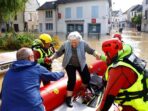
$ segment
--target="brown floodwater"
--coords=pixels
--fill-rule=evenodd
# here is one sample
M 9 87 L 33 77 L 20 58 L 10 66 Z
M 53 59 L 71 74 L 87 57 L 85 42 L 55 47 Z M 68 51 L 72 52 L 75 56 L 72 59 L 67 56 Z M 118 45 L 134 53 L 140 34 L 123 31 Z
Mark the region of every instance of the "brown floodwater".
M 122 37 L 123 35 L 123 41 L 126 43 L 130 44 L 133 48 L 134 51 L 136 55 L 146 60 L 147 62 L 148 60 L 148 33 L 139 33 L 134 31 L 126 30 L 127 31 L 123 31 Z M 111 36 L 103 35 L 99 37 L 100 36 L 95 36 L 95 35 L 90 37 L 89 35 L 89 38 L 86 34 L 83 38 L 86 42 L 87 41 L 90 46 L 95 49 L 101 54 L 103 54 L 102 50 L 101 49 L 101 45 L 102 41 L 106 40 L 110 38 L 111 38 L 111 37 L 115 31 L 112 31 L 112 32 Z M 95 57 L 94 57 L 90 55 L 86 54 L 86 57 L 88 65 L 96 61 Z M 6 57 L 1 57 L 1 53 L 0 56 L 0 62 L 3 61 L 8 61 L 10 56 L 12 55 L 8 54 L 8 53 L 4 56 Z M 61 44 L 62 44 L 64 40 L 65 42 L 65 37 L 66 36 L 62 35 L 61 34 L 60 39 Z M 0 74 L 0 88 L 1 90 L 1 86 L 3 78 L 3 74 Z M 62 57 L 58 59 L 58 61 L 62 62 Z M 14 55 L 13 53 L 12 56 L 14 56 Z M 16 57 L 12 57 L 14 58 Z

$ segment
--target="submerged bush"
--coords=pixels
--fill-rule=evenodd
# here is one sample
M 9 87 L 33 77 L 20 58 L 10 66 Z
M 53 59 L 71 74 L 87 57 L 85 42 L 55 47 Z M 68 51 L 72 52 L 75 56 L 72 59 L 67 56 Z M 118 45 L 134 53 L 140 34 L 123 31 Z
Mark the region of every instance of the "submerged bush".
M 16 33 L 10 33 L 5 35 L 3 36 L 5 37 L 1 37 L 0 40 L 0 49 L 11 50 L 16 50 L 22 47 L 31 47 L 32 43 L 33 39 L 34 41 L 35 36 L 33 34 L 27 33 L 14 34 Z
M 37 38 L 38 38 L 39 35 L 37 33 L 36 35 L 29 33 L 16 33 L 18 34 L 14 33 L 6 33 L 1 37 L 0 38 L 0 49 L 5 50 L 17 50 L 21 48 L 22 47 L 31 47 L 32 45 L 33 40 Z M 52 43 L 57 50 L 60 46 L 60 40 L 58 36 L 53 36 L 53 40 Z

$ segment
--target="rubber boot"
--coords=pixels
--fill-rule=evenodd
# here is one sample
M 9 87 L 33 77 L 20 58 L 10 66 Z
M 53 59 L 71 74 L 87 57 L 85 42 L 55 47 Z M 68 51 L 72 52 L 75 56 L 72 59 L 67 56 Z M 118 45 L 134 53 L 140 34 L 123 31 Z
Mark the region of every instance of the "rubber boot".
M 69 107 L 73 107 L 71 99 L 73 97 L 69 96 L 71 97 L 66 97 L 66 105 Z

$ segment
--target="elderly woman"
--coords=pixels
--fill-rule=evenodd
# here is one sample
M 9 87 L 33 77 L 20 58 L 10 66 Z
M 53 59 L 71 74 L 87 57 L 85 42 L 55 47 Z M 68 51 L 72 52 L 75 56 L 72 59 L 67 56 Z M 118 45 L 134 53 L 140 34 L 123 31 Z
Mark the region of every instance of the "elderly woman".
M 68 39 L 60 48 L 51 58 L 51 60 L 52 60 L 59 57 L 63 54 L 64 54 L 64 57 L 62 65 L 66 70 L 68 77 L 67 92 L 66 103 L 68 107 L 73 107 L 71 100 L 73 93 L 74 88 L 76 81 L 76 70 L 78 71 L 81 77 L 83 85 L 82 83 L 83 88 L 84 87 L 87 87 L 88 84 L 90 79 L 90 75 L 87 64 L 86 63 L 85 51 L 86 52 L 89 54 L 94 55 L 98 60 L 99 56 L 95 50 L 89 47 L 89 46 L 83 39 L 82 41 L 82 37 L 78 32 L 74 31 L 76 32 L 72 32 L 68 35 Z

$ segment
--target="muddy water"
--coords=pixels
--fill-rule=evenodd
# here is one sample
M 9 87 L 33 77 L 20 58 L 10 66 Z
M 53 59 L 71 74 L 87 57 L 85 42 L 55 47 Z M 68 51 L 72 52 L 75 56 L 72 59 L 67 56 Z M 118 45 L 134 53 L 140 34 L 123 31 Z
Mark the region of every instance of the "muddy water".
M 124 36 L 123 40 L 127 43 L 130 44 L 133 48 L 133 50 L 137 56 L 142 58 L 146 60 L 147 62 L 148 60 L 148 33 L 140 33 L 136 32 L 134 33 L 130 33 L 130 31 L 125 32 L 127 33 L 123 33 L 123 38 Z
M 148 61 L 148 34 L 146 33 L 140 33 L 134 32 L 127 30 L 125 32 L 124 30 L 122 35 L 123 37 L 123 41 L 129 44 L 133 47 L 133 49 L 137 56 L 138 56 Z M 101 45 L 102 41 L 106 40 L 107 39 L 112 38 L 109 36 L 104 36 L 98 37 L 94 36 L 88 37 L 89 36 L 84 36 L 84 40 L 88 42 L 91 47 L 95 49 L 101 54 L 104 53 L 101 50 Z M 94 62 L 95 60 L 96 59 L 92 56 L 87 54 L 86 57 L 87 55 L 86 59 L 87 57 L 87 63 L 90 64 Z M 3 75 L 0 75 L 0 90 L 1 88 L 2 81 L 3 79 Z M 61 39 L 61 44 L 62 44 L 65 39 Z M 57 60 L 62 61 L 62 57 Z M 0 59 L 2 59 L 1 57 Z

